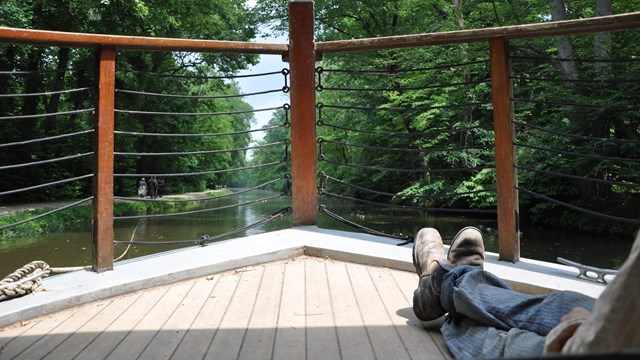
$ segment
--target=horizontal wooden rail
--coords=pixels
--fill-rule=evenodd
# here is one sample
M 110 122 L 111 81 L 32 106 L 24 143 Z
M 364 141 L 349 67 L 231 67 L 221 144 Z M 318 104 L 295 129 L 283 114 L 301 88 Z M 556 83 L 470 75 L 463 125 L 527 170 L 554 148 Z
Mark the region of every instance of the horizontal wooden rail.
M 435 45 L 453 44 L 488 41 L 493 38 L 518 39 L 543 37 L 563 35 L 589 33 L 620 30 L 640 27 L 640 12 L 622 14 L 582 19 L 500 27 L 420 34 L 336 41 L 320 42 L 316 43 L 316 52 L 325 53 L 366 51 L 395 48 L 417 47 Z
M 244 42 L 240 41 L 225 41 L 164 38 L 94 34 L 50 31 L 12 28 L 0 27 L 0 43 L 68 47 L 90 47 L 113 46 L 118 49 L 133 50 L 173 51 L 210 52 L 239 53 L 266 54 L 284 54 L 289 47 L 285 44 Z
M 322 42 L 316 43 L 316 51 L 322 53 L 364 51 L 384 49 L 487 41 L 492 38 L 501 37 L 508 39 L 530 38 L 621 30 L 640 27 L 640 12 L 629 13 L 583 19 L 479 29 L 397 36 Z M 270 54 L 287 54 L 288 44 L 231 41 L 184 39 L 130 36 L 77 33 L 0 27 L 0 43 L 71 47 L 87 47 L 114 46 L 119 49 L 136 50 L 214 52 Z

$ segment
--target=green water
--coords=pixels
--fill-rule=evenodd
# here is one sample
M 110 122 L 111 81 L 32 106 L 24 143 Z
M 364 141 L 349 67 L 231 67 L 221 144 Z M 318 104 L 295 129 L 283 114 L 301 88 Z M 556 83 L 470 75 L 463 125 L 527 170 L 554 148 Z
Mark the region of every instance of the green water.
M 198 239 L 205 235 L 213 236 L 254 223 L 279 210 L 290 205 L 290 199 L 282 197 L 277 199 L 234 208 L 184 215 L 155 218 L 118 220 L 114 224 L 115 239 L 119 241 L 135 240 L 149 242 Z M 447 244 L 460 228 L 470 225 L 482 227 L 487 250 L 497 252 L 496 219 L 453 215 L 435 215 L 412 209 L 388 209 L 366 205 L 359 205 L 320 198 L 320 203 L 326 205 L 327 209 L 356 223 L 384 232 L 402 236 L 413 233 L 425 226 L 438 228 Z M 546 229 L 526 229 L 522 230 L 521 256 L 553 262 L 560 256 L 589 265 L 608 268 L 618 268 L 626 256 L 631 246 L 631 235 L 626 239 L 610 239 L 588 234 L 576 234 L 565 231 L 553 231 Z M 16 238 L 0 243 L 0 276 L 4 276 L 33 260 L 44 260 L 53 267 L 60 267 L 90 265 L 92 256 L 90 224 L 86 223 L 65 232 L 46 234 L 37 238 Z M 125 253 L 123 260 L 191 245 L 184 245 L 116 245 L 114 251 L 114 257 L 118 257 Z M 234 197 L 201 203 L 185 210 L 198 210 L 242 203 L 272 195 L 264 190 Z M 282 229 L 291 228 L 291 213 L 282 218 L 233 236 L 237 237 Z M 359 231 L 334 220 L 321 212 L 319 216 L 319 227 L 352 231 Z

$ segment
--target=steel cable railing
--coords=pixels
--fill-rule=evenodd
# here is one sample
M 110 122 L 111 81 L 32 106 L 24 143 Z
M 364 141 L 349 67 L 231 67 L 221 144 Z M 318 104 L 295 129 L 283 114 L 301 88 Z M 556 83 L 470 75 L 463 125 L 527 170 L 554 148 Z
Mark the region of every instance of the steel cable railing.
M 364 104 L 352 101 L 348 103 L 326 102 L 327 97 L 321 96 L 317 106 L 317 125 L 322 131 L 318 138 L 319 182 L 319 194 L 326 199 L 333 198 L 347 203 L 371 205 L 390 208 L 434 212 L 495 214 L 495 209 L 474 209 L 441 205 L 447 203 L 464 202 L 464 197 L 495 193 L 495 184 L 486 189 L 462 190 L 444 193 L 416 194 L 396 186 L 395 190 L 387 189 L 373 189 L 360 182 L 347 181 L 336 174 L 345 173 L 344 167 L 362 170 L 368 176 L 379 178 L 402 174 L 412 181 L 441 176 L 461 179 L 476 174 L 481 171 L 491 171 L 495 166 L 491 159 L 482 154 L 493 149 L 493 144 L 469 141 L 475 132 L 484 132 L 490 124 L 462 122 L 453 128 L 445 126 L 434 129 L 393 129 L 392 122 L 397 113 L 411 114 L 407 118 L 413 118 L 430 111 L 449 111 L 462 113 L 490 104 L 490 100 L 479 99 L 453 104 L 427 104 L 400 106 L 389 102 L 377 104 L 370 102 Z M 488 61 L 483 59 L 453 64 L 444 64 L 427 68 L 380 70 L 354 70 L 318 68 L 316 90 L 323 94 L 329 92 L 412 92 L 428 97 L 429 93 L 444 89 L 464 91 L 466 87 L 487 86 L 486 72 L 480 71 L 476 74 L 467 74 L 465 80 L 459 80 L 454 77 L 447 81 L 424 77 L 426 82 L 410 84 L 400 83 L 399 77 L 406 73 L 423 75 L 435 71 L 460 72 L 471 64 L 486 67 Z M 350 220 L 329 209 L 329 203 L 323 203 L 320 207 L 320 212 L 339 222 L 367 233 L 387 236 L 408 242 L 412 241 L 410 236 L 398 236 L 380 231 L 361 224 L 362 219 Z M 361 82 L 354 76 L 366 76 L 369 80 L 379 76 L 387 78 L 391 85 L 352 86 Z M 435 165 L 437 157 L 455 157 L 462 160 L 456 166 L 446 162 L 437 162 L 440 166 L 428 165 L 425 159 L 430 157 Z M 472 153 L 485 158 L 482 163 L 465 163 L 462 159 Z M 350 125 L 357 116 L 368 118 L 365 126 Z M 376 95 L 378 99 L 383 99 L 383 95 Z M 406 188 L 411 182 L 403 182 Z M 391 164 L 404 166 L 387 166 Z M 366 159 L 371 162 L 360 162 Z
M 83 114 L 93 114 L 95 110 L 90 101 L 95 93 L 95 86 L 82 86 L 71 88 L 65 88 L 65 84 L 59 80 L 70 74 L 93 71 L 85 68 L 66 68 L 44 69 L 22 71 L 16 70 L 0 71 L 0 77 L 7 77 L 12 80 L 5 82 L 4 89 L 8 92 L 0 94 L 1 108 L 0 119 L 3 123 L 2 142 L 0 146 L 3 152 L 3 162 L 0 166 L 4 179 L 14 179 L 13 184 L 21 184 L 18 188 L 3 188 L 0 192 L 4 202 L 12 202 L 14 198 L 27 197 L 38 199 L 45 197 L 44 192 L 60 192 L 63 184 L 80 189 L 89 187 L 85 180 L 93 177 L 89 163 L 83 160 L 95 155 L 92 151 L 82 151 L 90 146 L 86 136 L 94 132 L 90 127 L 91 121 L 84 121 Z M 92 196 L 77 201 L 77 197 L 88 194 L 77 193 L 74 199 L 65 198 L 62 206 L 51 204 L 54 209 L 29 213 L 25 216 L 15 216 L 11 223 L 3 222 L 0 231 L 35 221 L 83 204 L 91 200 Z M 46 125 L 45 130 L 41 131 L 41 127 L 35 126 L 40 122 Z M 40 184 L 34 183 L 41 179 L 50 180 Z M 56 79 L 46 78 L 53 73 Z M 75 147 L 68 144 L 82 144 Z M 12 161 L 20 163 L 7 164 Z M 66 125 L 58 126 L 59 122 Z
M 95 131 L 92 129 L 71 133 L 52 136 L 47 136 L 49 137 L 35 139 L 18 141 L 9 143 L 0 144 L 0 148 L 13 146 L 20 145 L 24 145 L 36 143 L 49 141 L 67 138 L 69 137 L 73 137 L 87 134 L 92 133 Z
M 80 205 L 93 199 L 93 197 L 89 197 L 87 198 L 73 202 L 73 203 L 61 206 L 53 210 L 47 211 L 43 213 L 29 218 L 24 220 L 19 221 L 6 225 L 0 227 L 0 231 L 29 222 L 33 221 L 67 209 Z
M 153 111 L 135 110 L 131 110 L 115 109 L 115 113 L 135 114 L 142 115 L 155 115 L 166 116 L 170 115 L 185 116 L 219 116 L 223 115 L 246 114 L 251 114 L 257 112 L 263 112 L 277 110 L 283 107 L 271 107 L 269 108 L 265 108 L 246 110 L 227 111 L 219 112 L 167 112 Z
M 242 159 L 248 151 L 259 151 L 271 148 L 283 148 L 284 157 L 260 164 L 248 164 L 189 172 L 158 172 L 140 171 L 133 173 L 114 173 L 115 178 L 127 178 L 145 176 L 154 177 L 217 176 L 255 169 L 265 169 L 288 162 L 290 157 L 288 153 L 289 141 L 281 141 L 215 149 L 203 149 L 200 144 L 190 151 L 164 151 L 159 147 L 152 152 L 146 151 L 117 151 L 119 142 L 116 138 L 116 149 L 113 153 L 116 159 L 130 157 L 136 159 L 199 156 L 222 156 Z M 290 177 L 269 180 L 258 185 L 216 196 L 208 196 L 196 199 L 160 198 L 136 198 L 116 195 L 112 199 L 125 202 L 138 201 L 156 203 L 179 203 L 200 204 L 239 197 L 286 182 L 279 193 L 247 201 L 237 200 L 235 204 L 210 207 L 205 209 L 141 215 L 128 215 L 114 216 L 114 220 L 140 219 L 199 214 L 269 203 L 290 195 Z M 279 71 L 267 73 L 235 76 L 170 76 L 177 79 L 225 79 L 232 80 L 242 77 L 252 77 L 278 74 L 284 76 L 284 85 L 277 89 L 272 89 L 244 94 L 218 94 L 214 95 L 166 94 L 142 91 L 116 89 L 116 93 L 128 96 L 165 99 L 161 101 L 179 100 L 194 101 L 223 101 L 278 92 L 288 93 L 288 70 Z M 133 131 L 125 126 L 115 130 L 113 134 L 127 142 L 125 136 L 134 139 L 148 139 L 152 138 L 165 139 L 207 139 L 214 138 L 229 139 L 235 137 L 247 137 L 255 133 L 289 128 L 288 114 L 282 124 L 255 129 L 238 126 L 233 129 L 216 132 L 203 131 L 196 133 L 165 133 L 150 131 Z M 288 113 L 289 105 L 285 104 L 278 107 L 255 109 L 228 109 L 212 111 L 184 112 L 169 111 L 129 110 L 115 109 L 116 117 L 120 114 L 131 116 L 165 115 L 174 117 L 195 116 L 199 118 L 215 116 L 223 117 L 248 116 L 257 112 L 280 110 Z M 9 149 L 18 146 L 35 146 L 56 141 L 73 141 L 77 144 L 88 144 L 82 136 L 95 133 L 94 129 L 83 130 L 29 139 L 16 139 L 0 144 L 0 148 Z M 93 151 L 79 154 L 59 156 L 53 158 L 0 166 L 0 171 L 19 170 L 26 168 L 40 169 L 44 166 L 56 166 L 66 160 L 78 161 L 95 155 Z M 85 109 L 60 111 L 50 113 L 0 116 L 1 121 L 19 120 L 58 119 L 94 112 L 94 107 Z M 1 99 L 30 98 L 84 94 L 96 87 L 85 87 L 76 89 L 23 93 L 0 94 Z M 286 207 L 280 211 L 254 223 L 213 236 L 206 236 L 204 243 L 200 238 L 196 242 L 202 244 L 252 229 L 284 216 L 291 209 Z M 75 182 L 93 177 L 94 173 L 8 190 L 0 191 L 0 196 L 31 192 L 57 185 Z M 92 196 L 31 217 L 0 226 L 0 231 L 40 219 L 67 209 L 84 204 L 94 198 Z M 140 72 L 136 75 L 167 77 L 166 74 Z M 28 76 L 37 76 L 41 72 L 24 72 Z M 187 243 L 188 241 L 168 241 L 172 244 Z M 6 74 L 16 75 L 15 71 Z
M 3 170 L 21 168 L 30 166 L 34 166 L 53 163 L 61 161 L 76 159 L 89 156 L 94 155 L 93 151 L 88 153 L 78 154 L 57 158 L 37 161 L 25 163 L 9 165 L 4 166 L 0 166 L 0 170 Z
M 0 117 L 0 120 L 8 120 L 27 119 L 31 119 L 44 118 L 60 116 L 65 115 L 75 115 L 85 113 L 92 113 L 96 110 L 93 108 L 89 108 L 85 109 L 67 111 L 64 111 L 52 113 L 26 115 L 4 116 Z
M 258 189 L 262 189 L 274 184 L 280 182 L 284 179 L 288 179 L 288 177 L 284 177 L 283 179 L 275 179 L 268 181 L 258 185 L 241 190 L 226 194 L 219 195 L 200 198 L 186 199 L 178 199 L 174 198 L 168 199 L 155 198 L 157 199 L 139 198 L 135 198 L 119 196 L 114 196 L 114 200 L 129 201 L 137 201 L 160 202 L 165 202 L 176 203 L 185 202 L 194 203 L 205 202 L 213 200 L 219 200 L 225 198 L 231 197 L 235 197 Z
M 169 213 L 151 214 L 143 215 L 121 216 L 114 216 L 114 220 L 132 219 L 151 218 L 166 217 L 187 215 L 200 213 L 204 213 L 227 209 L 239 207 L 268 201 L 282 196 L 286 196 L 288 194 L 277 194 L 275 195 L 269 196 L 258 199 L 253 200 L 235 204 L 227 205 L 204 209 L 187 211 L 175 212 Z
M 114 178 L 160 178 L 164 179 L 190 177 L 196 181 L 221 176 L 240 177 L 239 172 L 272 168 L 289 162 L 288 148 L 290 141 L 277 141 L 253 145 L 229 146 L 230 143 L 243 144 L 249 135 L 260 132 L 267 133 L 271 131 L 288 128 L 288 114 L 283 123 L 254 129 L 240 125 L 221 131 L 206 131 L 220 128 L 216 122 L 237 121 L 236 116 L 246 117 L 255 113 L 278 110 L 287 113 L 289 109 L 288 103 L 277 107 L 253 109 L 235 109 L 227 106 L 223 101 L 275 92 L 288 93 L 288 69 L 276 72 L 236 76 L 203 76 L 153 73 L 127 70 L 123 72 L 144 76 L 172 78 L 178 81 L 199 81 L 199 88 L 206 87 L 206 81 L 225 79 L 234 80 L 240 77 L 266 76 L 279 74 L 284 76 L 284 85 L 278 89 L 251 92 L 247 94 L 165 93 L 117 89 L 115 93 L 139 98 L 138 104 L 147 104 L 146 98 L 162 101 L 163 108 L 173 101 L 188 101 L 189 107 L 198 111 L 164 111 L 156 107 L 152 110 L 142 108 L 134 109 L 116 109 L 116 144 L 119 139 L 131 143 L 129 139 L 137 142 L 159 140 L 145 143 L 153 146 L 153 151 L 146 151 L 144 146 L 129 150 L 115 149 L 116 161 L 130 159 L 143 166 L 137 166 L 137 171 L 115 171 Z M 152 211 L 146 214 L 113 216 L 115 221 L 197 215 L 273 202 L 290 194 L 290 180 L 286 177 L 266 181 L 258 185 L 222 195 L 180 199 L 168 194 L 163 199 L 154 196 L 138 198 L 115 196 L 114 199 L 121 201 L 140 201 L 154 203 L 185 203 L 205 206 L 196 210 Z M 126 128 L 126 124 L 118 125 L 118 116 L 139 116 L 143 123 L 149 116 L 159 116 L 178 121 L 186 117 L 200 132 L 157 131 L 152 122 L 142 131 Z M 201 244 L 242 232 L 267 223 L 283 215 L 289 211 L 282 211 L 258 222 L 214 236 L 207 236 L 194 240 L 181 240 L 165 239 L 161 241 L 116 241 L 115 244 L 175 245 L 195 243 Z M 207 165 L 207 159 L 215 159 L 225 157 L 225 166 L 210 168 L 195 168 L 191 171 L 159 171 L 158 162 L 195 160 L 205 166 L 216 166 L 216 162 L 211 160 L 211 165 Z M 228 162 L 230 158 L 242 159 L 248 151 L 259 151 L 284 147 L 284 157 L 261 163 Z M 275 186 L 281 181 L 287 181 L 282 192 L 246 201 L 242 200 L 229 204 L 205 205 L 214 201 L 236 198 Z M 211 141 L 227 145 L 223 148 L 210 147 Z M 184 141 L 184 146 L 176 147 L 177 140 Z M 163 148 L 165 143 L 174 147 Z
M 513 66 L 514 95 L 512 101 L 516 110 L 514 124 L 518 128 L 514 145 L 519 152 L 518 163 L 514 165 L 520 172 L 519 183 L 515 188 L 524 195 L 523 200 L 541 213 L 552 214 L 555 208 L 569 209 L 577 215 L 563 215 L 572 218 L 574 226 L 589 228 L 598 224 L 598 220 L 635 225 L 640 224 L 640 214 L 637 207 L 620 201 L 621 194 L 625 193 L 632 197 L 635 190 L 640 187 L 640 174 L 633 170 L 633 164 L 640 162 L 640 153 L 637 146 L 640 142 L 637 134 L 627 130 L 627 126 L 633 127 L 640 105 L 637 101 L 637 93 L 640 89 L 633 77 L 637 72 L 640 61 L 636 59 L 596 58 L 581 57 L 561 58 L 519 55 L 516 47 L 515 53 L 510 55 Z M 539 83 L 552 83 L 562 95 L 562 100 L 551 99 L 537 91 Z M 570 78 L 553 67 L 554 62 L 577 64 L 575 73 Z M 578 213 L 587 215 L 589 220 L 576 220 Z M 534 118 L 531 114 L 541 113 L 544 108 L 544 115 Z M 608 71 L 612 65 L 616 66 L 615 71 Z M 632 77 L 620 77 L 622 73 Z M 558 216 L 548 216 L 552 220 Z M 543 155 L 549 153 L 556 156 Z
M 126 244 L 149 245 L 167 245 L 174 244 L 172 245 L 198 244 L 204 246 L 208 243 L 241 233 L 254 228 L 259 227 L 277 219 L 281 218 L 292 210 L 290 207 L 286 207 L 254 223 L 232 230 L 212 236 L 208 235 L 204 235 L 198 239 L 175 240 L 159 241 L 114 241 L 114 245 Z
M 209 137 L 224 136 L 233 135 L 248 134 L 258 132 L 264 132 L 275 129 L 280 128 L 284 128 L 287 126 L 283 124 L 284 125 L 276 126 L 266 127 L 258 129 L 252 129 L 219 133 L 195 133 L 191 134 L 179 133 L 145 133 L 139 132 L 121 131 L 115 130 L 114 134 L 128 135 L 144 137 Z M 282 108 L 285 109 L 284 105 Z
M 329 180 L 333 182 L 355 188 L 362 191 L 374 194 L 387 196 L 387 197 L 403 199 L 418 199 L 422 198 L 427 199 L 456 197 L 487 192 L 495 192 L 495 189 L 480 190 L 442 194 L 420 194 L 416 195 L 408 194 L 402 194 L 379 191 L 370 189 L 343 181 L 328 175 L 323 172 L 319 173 L 320 181 L 319 191 L 323 193 L 326 192 L 325 187 Z
M 160 156 L 185 155 L 208 154 L 219 154 L 223 153 L 243 151 L 252 150 L 258 150 L 279 145 L 288 145 L 291 143 L 288 141 L 280 141 L 266 144 L 232 149 L 214 150 L 187 151 L 183 152 L 155 152 L 151 153 L 139 152 L 114 152 L 114 155 L 131 156 Z

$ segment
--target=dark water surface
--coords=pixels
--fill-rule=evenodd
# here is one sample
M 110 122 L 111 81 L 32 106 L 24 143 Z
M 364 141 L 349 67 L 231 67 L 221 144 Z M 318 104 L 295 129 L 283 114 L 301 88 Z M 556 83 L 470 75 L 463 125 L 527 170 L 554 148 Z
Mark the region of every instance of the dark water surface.
M 135 240 L 148 242 L 198 239 L 204 235 L 213 236 L 254 223 L 279 210 L 290 205 L 290 200 L 284 196 L 271 201 L 233 208 L 184 215 L 155 218 L 119 220 L 114 224 L 115 239 L 119 241 Z M 433 215 L 423 211 L 411 209 L 387 209 L 369 205 L 356 205 L 342 201 L 321 198 L 320 203 L 326 205 L 327 209 L 349 220 L 376 230 L 400 236 L 414 234 L 420 227 L 436 227 L 448 244 L 460 228 L 470 225 L 477 226 L 483 229 L 487 251 L 497 252 L 496 219 L 455 215 Z M 521 256 L 552 262 L 559 256 L 593 266 L 608 268 L 618 268 L 625 259 L 633 241 L 631 233 L 627 239 L 611 239 L 589 234 L 543 229 L 524 229 L 521 234 Z M 51 233 L 36 238 L 17 238 L 0 242 L 0 279 L 33 260 L 44 260 L 53 267 L 60 267 L 90 265 L 92 253 L 90 227 L 88 223 L 62 233 Z M 192 245 L 117 245 L 113 253 L 116 258 L 124 254 L 126 259 Z M 272 194 L 265 191 L 260 191 L 219 200 L 204 202 L 181 211 L 214 208 L 263 198 Z M 283 218 L 233 236 L 237 237 L 282 229 L 291 228 L 291 214 L 286 214 Z M 321 212 L 319 218 L 319 227 L 358 232 L 358 230 L 334 220 Z

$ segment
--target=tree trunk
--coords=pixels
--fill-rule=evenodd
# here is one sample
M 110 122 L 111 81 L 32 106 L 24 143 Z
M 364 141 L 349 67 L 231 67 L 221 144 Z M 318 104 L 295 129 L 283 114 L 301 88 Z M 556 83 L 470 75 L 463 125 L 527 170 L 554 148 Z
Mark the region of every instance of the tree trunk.
M 611 32 L 599 32 L 594 35 L 594 54 L 596 60 L 602 60 L 610 57 L 611 47 Z M 612 0 L 596 0 L 595 12 L 595 16 L 606 16 L 612 14 Z M 594 65 L 597 79 L 606 79 L 608 74 L 611 72 L 611 64 L 607 62 L 596 62 Z
M 609 58 L 611 54 L 611 32 L 601 32 L 594 34 L 594 55 L 596 62 L 594 63 L 595 77 L 602 80 L 610 78 L 611 70 L 611 62 L 599 62 L 596 60 L 604 60 Z M 607 112 L 600 115 L 597 123 L 594 127 L 594 135 L 598 137 L 609 137 L 610 129 L 614 124 L 611 114 Z M 595 16 L 604 16 L 612 14 L 612 0 L 595 0 Z M 609 198 L 612 196 L 612 189 L 611 185 L 605 184 L 592 184 L 594 192 L 599 196 Z M 602 170 L 597 174 L 598 177 L 606 180 L 608 177 L 608 171 Z M 613 118 L 617 117 L 614 114 Z
M 464 27 L 464 22 L 462 10 L 462 0 L 452 0 L 452 4 L 454 9 L 455 22 L 459 29 L 463 29 Z
M 51 91 L 61 91 L 64 87 L 65 69 L 68 68 L 70 48 L 59 48 L 57 70 Z M 45 107 L 47 114 L 58 112 L 61 94 L 52 94 Z M 48 134 L 52 132 L 55 128 L 56 120 L 56 116 L 46 118 L 45 132 Z
M 24 93 L 36 93 L 42 91 L 41 82 L 42 84 L 42 75 L 39 73 L 35 73 L 26 75 L 25 80 Z M 28 55 L 27 71 L 36 71 L 40 70 L 42 55 L 42 48 L 34 48 Z M 41 97 L 35 96 L 25 96 L 23 102 L 22 115 L 33 115 L 37 114 L 38 102 Z M 21 132 L 24 139 L 31 139 L 35 131 L 35 127 L 37 122 L 37 118 L 29 118 L 27 119 L 21 119 Z
M 10 45 L 5 47 L 4 52 L 0 54 L 4 56 L 0 56 L 0 71 L 9 71 L 15 69 L 16 54 L 17 46 Z M 7 115 L 13 106 L 14 100 L 13 98 L 0 98 L 0 117 Z M 14 92 L 11 89 L 10 84 L 11 82 L 8 75 L 2 75 L 2 81 L 0 81 L 0 93 L 5 94 Z
M 569 36 L 558 36 L 556 39 L 558 50 L 558 55 L 560 59 L 574 59 L 574 50 L 571 42 Z M 566 20 L 566 8 L 564 0 L 551 0 L 550 4 L 552 21 L 559 21 Z M 566 79 L 574 80 L 578 79 L 578 74 L 576 62 L 573 60 L 560 60 L 560 68 L 562 69 L 563 75 Z

